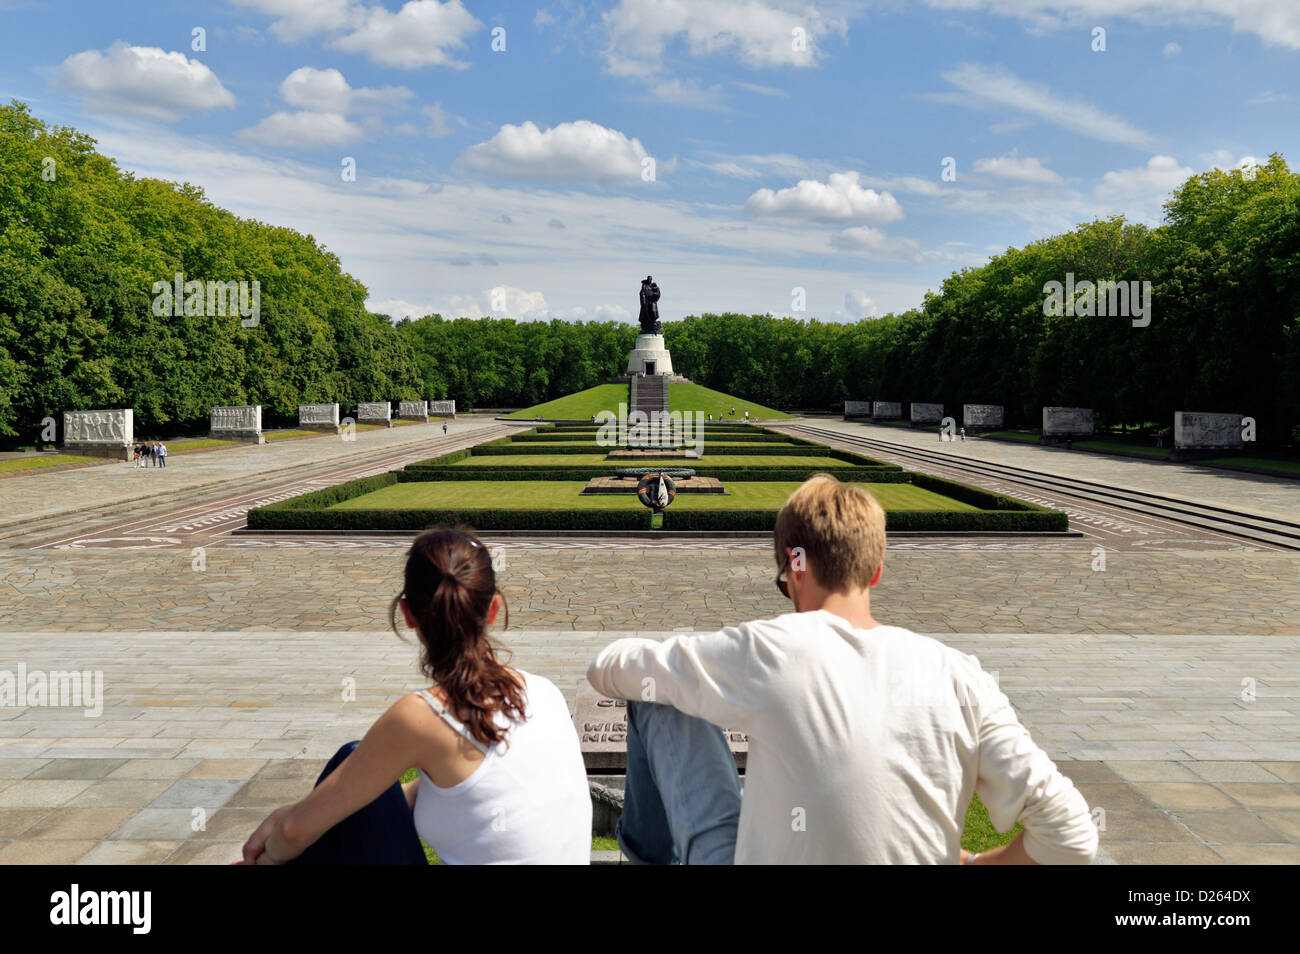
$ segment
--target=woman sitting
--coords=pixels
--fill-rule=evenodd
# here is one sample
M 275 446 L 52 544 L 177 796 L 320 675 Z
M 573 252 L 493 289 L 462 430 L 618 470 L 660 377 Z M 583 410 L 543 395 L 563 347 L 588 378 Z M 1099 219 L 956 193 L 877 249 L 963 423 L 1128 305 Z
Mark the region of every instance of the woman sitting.
M 416 538 L 406 559 L 404 591 L 390 605 L 390 623 L 396 632 L 397 609 L 421 641 L 421 671 L 434 685 L 399 699 L 373 725 L 362 740 L 343 746 L 326 766 L 312 792 L 296 804 L 273 811 L 242 849 L 245 864 L 425 864 L 421 838 L 448 864 L 521 863 L 590 863 L 592 806 L 578 739 L 563 695 L 549 680 L 500 663 L 486 632 L 501 611 L 509 615 L 487 551 L 471 532 L 436 528 Z M 398 780 L 413 765 L 418 778 L 404 785 Z

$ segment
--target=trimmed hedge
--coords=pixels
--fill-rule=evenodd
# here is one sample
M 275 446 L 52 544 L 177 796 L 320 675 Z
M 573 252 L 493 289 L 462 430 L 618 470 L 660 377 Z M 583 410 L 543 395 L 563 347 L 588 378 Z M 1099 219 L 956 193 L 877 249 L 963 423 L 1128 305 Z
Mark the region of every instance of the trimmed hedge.
M 918 472 L 913 472 L 911 481 L 914 485 L 980 508 L 984 510 L 997 511 L 1036 511 L 1056 513 L 1048 508 L 1041 507 L 1016 498 L 999 494 L 956 481 Z
M 987 532 L 1051 532 L 1069 529 L 1065 513 L 1047 510 L 1020 511 L 893 511 L 886 514 L 886 532 L 908 531 Z M 665 512 L 663 526 L 665 530 L 739 531 L 744 530 L 773 531 L 776 521 L 778 510 L 677 510 L 670 506 Z
M 629 531 L 650 529 L 650 510 L 565 510 L 457 509 L 363 510 L 286 509 L 260 508 L 249 512 L 249 528 L 268 530 L 370 530 L 421 531 L 435 525 L 467 526 L 480 531 L 503 530 L 606 530 Z
M 492 466 L 474 467 L 430 466 L 425 462 L 408 465 L 399 475 L 400 482 L 476 480 L 581 480 L 612 474 L 617 468 L 635 464 L 635 458 L 623 461 L 607 461 L 586 465 L 557 465 L 545 467 Z M 896 483 L 910 482 L 906 471 L 884 467 L 788 467 L 754 468 L 746 466 L 707 465 L 693 458 L 663 465 L 669 468 L 678 463 L 692 467 L 701 476 L 737 481 L 803 481 L 818 473 L 828 473 L 845 482 Z

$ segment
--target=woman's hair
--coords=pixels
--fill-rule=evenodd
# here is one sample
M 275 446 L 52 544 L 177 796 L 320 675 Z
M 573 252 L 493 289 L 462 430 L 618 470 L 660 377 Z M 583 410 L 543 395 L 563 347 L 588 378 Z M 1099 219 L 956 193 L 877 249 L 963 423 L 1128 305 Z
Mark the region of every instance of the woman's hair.
M 405 598 L 413 616 L 421 646 L 420 670 L 443 690 L 448 705 L 477 741 L 490 746 L 503 740 L 507 731 L 497 724 L 495 714 L 502 711 L 512 722 L 525 718 L 523 689 L 499 658 L 487 635 L 487 617 L 494 595 L 498 594 L 491 556 L 472 531 L 437 527 L 421 534 L 413 543 L 406 559 L 403 590 L 390 604 L 390 624 L 398 636 L 397 613 L 400 599 Z M 508 627 L 508 608 L 502 593 L 505 623 Z

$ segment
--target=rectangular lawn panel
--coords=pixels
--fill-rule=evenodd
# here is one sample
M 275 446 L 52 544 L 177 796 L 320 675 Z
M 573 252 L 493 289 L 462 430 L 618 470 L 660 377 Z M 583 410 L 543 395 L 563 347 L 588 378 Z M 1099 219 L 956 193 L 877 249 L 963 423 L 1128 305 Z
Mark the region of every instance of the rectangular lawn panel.
M 608 467 L 657 466 L 668 467 L 694 467 L 698 465 L 774 467 L 827 468 L 844 468 L 847 461 L 826 457 L 771 455 L 767 456 L 735 455 L 708 455 L 706 446 L 706 454 L 698 459 L 648 457 L 607 462 L 605 450 L 589 454 L 516 454 L 506 455 L 480 454 L 467 457 L 453 464 L 454 467 L 508 467 L 512 468 L 598 465 L 603 473 Z
M 445 508 L 470 509 L 645 509 L 634 494 L 580 495 L 587 481 L 438 481 L 399 483 L 331 505 L 330 510 L 438 509 Z M 770 482 L 726 482 L 727 495 L 703 494 L 679 494 L 670 510 L 772 510 L 773 515 L 800 484 L 796 481 L 774 481 Z M 979 508 L 910 484 L 859 484 L 878 500 L 885 511 L 975 511 Z

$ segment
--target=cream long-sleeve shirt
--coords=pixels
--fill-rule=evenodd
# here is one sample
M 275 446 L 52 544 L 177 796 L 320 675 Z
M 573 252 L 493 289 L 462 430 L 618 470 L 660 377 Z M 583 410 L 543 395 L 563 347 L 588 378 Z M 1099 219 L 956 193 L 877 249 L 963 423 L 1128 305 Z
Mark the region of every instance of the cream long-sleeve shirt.
M 708 634 L 686 634 L 661 641 L 639 638 L 620 639 L 606 647 L 589 667 L 588 678 L 596 690 L 611 698 L 650 699 L 749 736 L 749 749 L 735 857 L 736 863 L 958 863 L 965 811 L 977 791 L 998 831 L 1022 823 L 1029 857 L 1043 864 L 1089 863 L 1097 851 L 1098 834 L 1083 796 L 1032 740 L 994 680 L 973 657 L 905 629 L 885 625 L 862 631 L 830 612 L 819 610 L 741 624 Z

